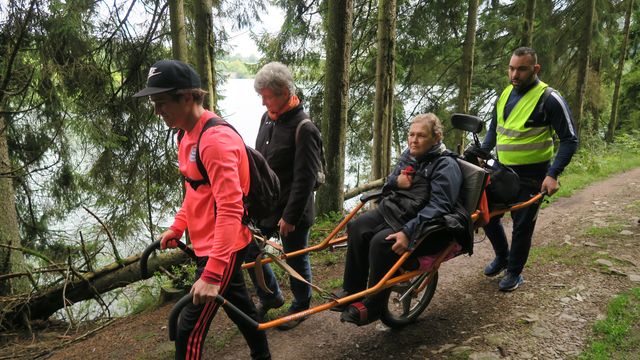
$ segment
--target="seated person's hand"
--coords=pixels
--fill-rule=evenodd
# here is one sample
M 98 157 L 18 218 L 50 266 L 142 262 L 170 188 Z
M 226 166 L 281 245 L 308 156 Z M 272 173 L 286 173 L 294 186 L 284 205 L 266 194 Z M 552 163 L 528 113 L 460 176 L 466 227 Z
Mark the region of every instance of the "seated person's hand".
M 397 255 L 401 255 L 407 251 L 409 243 L 409 240 L 407 236 L 403 231 L 401 231 L 389 235 L 384 239 L 389 240 L 393 240 L 396 242 L 392 246 L 392 251 L 394 251 Z
M 403 170 L 402 170 L 401 174 L 397 177 L 397 187 L 400 189 L 407 189 L 411 187 L 413 174 L 415 173 L 413 170 L 409 171 L 407 169 Z
M 408 175 L 402 174 L 398 176 L 397 181 L 397 185 L 399 189 L 407 189 L 411 187 L 412 183 L 412 178 Z

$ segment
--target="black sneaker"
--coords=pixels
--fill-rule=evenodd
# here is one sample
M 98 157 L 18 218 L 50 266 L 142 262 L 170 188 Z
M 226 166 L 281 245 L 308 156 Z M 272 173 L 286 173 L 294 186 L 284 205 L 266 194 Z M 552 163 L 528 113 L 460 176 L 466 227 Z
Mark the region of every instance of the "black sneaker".
M 518 286 L 524 283 L 524 278 L 519 274 L 514 274 L 507 271 L 505 276 L 501 280 L 499 283 L 499 290 L 502 291 L 509 292 L 514 290 L 518 288 Z
M 332 296 L 336 299 L 342 298 L 346 297 L 350 295 L 350 293 L 343 289 L 339 289 L 341 290 L 333 291 Z M 345 310 L 351 303 L 356 301 L 358 300 L 354 300 L 354 301 L 340 305 L 335 306 L 329 309 L 330 311 L 341 312 Z
M 271 309 L 275 309 L 279 308 L 284 305 L 285 301 L 282 295 L 278 294 L 277 296 L 268 298 L 260 301 L 256 306 L 257 314 L 258 312 L 259 319 L 264 319 L 267 313 Z
M 497 275 L 503 271 L 506 267 L 508 263 L 507 259 L 500 257 L 496 257 L 493 261 L 484 268 L 484 275 L 490 277 L 496 276 Z

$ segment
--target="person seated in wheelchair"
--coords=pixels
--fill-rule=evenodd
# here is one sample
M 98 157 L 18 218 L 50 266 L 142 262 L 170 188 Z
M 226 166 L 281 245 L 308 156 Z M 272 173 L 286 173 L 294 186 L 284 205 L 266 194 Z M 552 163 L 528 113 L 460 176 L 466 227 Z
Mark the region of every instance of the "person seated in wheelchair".
M 440 253 L 453 239 L 446 226 L 431 234 L 415 248 L 417 243 L 425 234 L 430 225 L 453 221 L 465 228 L 471 225 L 469 215 L 461 204 L 461 189 L 463 177 L 456 160 L 442 142 L 443 136 L 442 124 L 434 113 L 419 114 L 412 119 L 408 136 L 408 148 L 402 154 L 395 168 L 387 178 L 377 208 L 370 210 L 356 218 L 347 225 L 348 245 L 342 291 L 335 296 L 342 297 L 357 293 L 377 284 L 405 252 L 414 251 L 407 262 L 414 264 L 408 270 L 417 269 L 416 257 Z M 359 325 L 367 324 L 378 319 L 383 311 L 389 293 L 387 289 L 345 306 L 336 306 L 331 310 L 342 311 L 341 320 Z

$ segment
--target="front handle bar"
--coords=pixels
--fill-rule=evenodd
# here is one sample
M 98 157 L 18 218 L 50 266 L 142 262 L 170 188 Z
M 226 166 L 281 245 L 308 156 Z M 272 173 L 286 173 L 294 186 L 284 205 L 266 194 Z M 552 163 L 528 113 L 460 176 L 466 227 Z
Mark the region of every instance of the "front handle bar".
M 140 273 L 142 279 L 147 279 L 151 277 L 148 271 L 148 259 L 151 254 L 156 250 L 160 249 L 161 244 L 161 240 L 156 240 L 146 248 L 141 255 L 140 260 Z M 198 259 L 194 251 L 184 243 L 177 239 L 172 239 L 177 243 L 177 247 L 183 251 L 191 258 L 195 260 Z
M 179 316 L 184 307 L 193 302 L 193 298 L 192 294 L 187 294 L 180 299 L 174 306 L 171 311 L 169 316 L 168 323 L 169 338 L 172 342 L 176 340 L 177 325 Z M 257 329 L 260 324 L 245 313 L 229 302 L 220 295 L 217 295 L 214 301 L 225 309 L 228 313 L 232 313 L 238 316 L 240 321 L 249 327 Z

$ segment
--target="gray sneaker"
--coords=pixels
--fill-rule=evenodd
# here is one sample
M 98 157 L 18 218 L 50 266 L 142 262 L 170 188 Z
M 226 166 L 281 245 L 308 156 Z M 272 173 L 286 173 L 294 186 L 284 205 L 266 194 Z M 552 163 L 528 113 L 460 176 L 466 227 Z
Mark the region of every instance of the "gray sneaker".
M 502 257 L 496 257 L 496 258 L 484 268 L 484 275 L 490 277 L 496 276 L 497 275 L 503 271 L 506 267 L 508 263 L 507 259 Z
M 502 291 L 509 292 L 514 290 L 518 288 L 518 286 L 524 283 L 524 278 L 519 274 L 513 274 L 507 271 L 505 276 L 501 280 L 499 283 L 499 290 Z
M 256 309 L 259 317 L 259 319 L 264 319 L 265 316 L 270 309 L 275 309 L 279 308 L 284 305 L 285 301 L 282 295 L 280 293 L 274 297 L 266 298 L 268 299 L 263 299 L 256 305 Z

